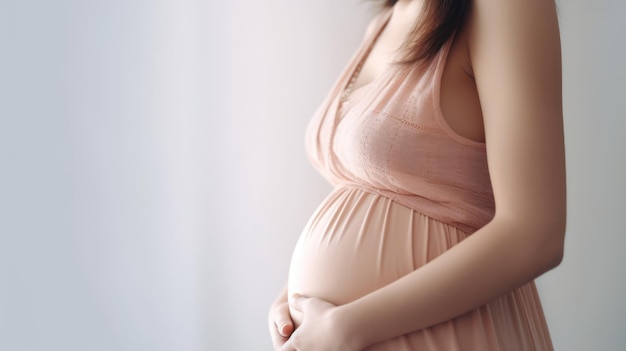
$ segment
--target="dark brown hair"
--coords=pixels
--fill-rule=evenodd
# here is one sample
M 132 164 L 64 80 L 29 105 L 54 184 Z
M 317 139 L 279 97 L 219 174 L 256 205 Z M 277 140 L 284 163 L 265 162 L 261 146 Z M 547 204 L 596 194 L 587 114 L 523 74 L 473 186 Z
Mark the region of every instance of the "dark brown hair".
M 461 28 L 467 16 L 470 4 L 470 0 L 423 0 L 423 6 L 422 11 L 409 35 L 401 48 L 402 52 L 400 63 L 408 64 L 423 60 L 430 60 L 435 57 L 440 50 L 456 31 Z M 396 4 L 399 0 L 378 0 L 384 9 Z

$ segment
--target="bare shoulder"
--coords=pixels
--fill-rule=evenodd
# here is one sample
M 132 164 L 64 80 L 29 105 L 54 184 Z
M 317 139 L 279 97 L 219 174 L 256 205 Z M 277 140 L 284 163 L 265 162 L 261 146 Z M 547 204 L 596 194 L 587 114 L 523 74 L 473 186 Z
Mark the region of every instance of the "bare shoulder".
M 481 87 L 486 97 L 497 97 L 504 94 L 520 97 L 525 96 L 527 101 L 518 101 L 528 104 L 526 110 L 530 107 L 561 109 L 561 47 L 556 4 L 554 0 L 473 0 L 467 23 L 467 43 L 472 70 L 480 93 Z
M 479 91 L 483 92 L 482 104 L 488 103 L 483 98 L 501 98 L 505 95 L 512 100 L 525 96 L 525 101 L 517 101 L 528 105 L 525 109 L 549 107 L 560 111 L 561 103 L 561 47 L 556 4 L 554 0 L 474 0 L 468 16 L 467 28 L 467 42 L 472 71 Z
M 470 49 L 480 50 L 485 45 L 498 43 L 502 50 L 512 50 L 519 51 L 529 49 L 554 51 L 556 49 L 560 49 L 560 42 L 556 4 L 554 0 L 473 0 L 468 19 L 468 42 Z
M 506 1 L 492 0 L 473 0 L 471 3 L 471 17 L 482 22 L 489 21 L 506 19 L 510 20 L 515 19 L 532 22 L 533 18 L 538 19 L 543 18 L 547 16 L 556 18 L 556 12 L 557 8 L 555 0 L 510 0 Z

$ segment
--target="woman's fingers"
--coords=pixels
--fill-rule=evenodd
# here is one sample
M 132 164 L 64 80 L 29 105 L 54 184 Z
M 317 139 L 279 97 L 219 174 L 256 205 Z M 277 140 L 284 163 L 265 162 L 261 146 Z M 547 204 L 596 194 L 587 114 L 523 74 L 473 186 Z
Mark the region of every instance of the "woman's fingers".
M 291 334 L 293 331 L 293 323 L 289 320 L 290 321 L 283 320 L 279 320 L 281 321 L 276 321 L 275 323 L 277 330 L 282 337 L 288 338 Z
M 293 322 L 290 315 L 289 310 L 289 305 L 286 303 L 276 307 L 274 311 L 274 323 L 277 329 L 281 335 L 285 337 L 289 337 L 293 331 Z
M 324 308 L 335 307 L 333 304 L 325 300 L 316 297 L 298 296 L 290 303 L 290 306 L 296 311 L 302 312 L 306 314 L 307 310 L 311 309 L 315 310 Z
M 275 305 L 271 308 L 270 317 L 270 332 L 273 344 L 275 350 L 280 350 L 291 335 L 294 330 L 293 322 L 289 313 L 289 308 L 287 303 L 282 303 L 284 304 Z
M 312 299 L 310 298 L 296 294 L 290 304 L 291 307 L 298 311 L 303 312 L 304 312 L 305 305 Z
M 297 351 L 297 349 L 294 344 L 294 340 L 290 339 L 286 341 L 278 351 Z
M 274 350 L 279 351 L 283 346 L 288 339 L 288 336 L 284 336 L 280 329 L 274 321 L 270 321 L 270 333 L 274 349 Z
M 276 332 L 272 333 L 272 341 L 273 347 L 275 351 L 281 351 L 288 340 L 287 338 L 283 337 Z

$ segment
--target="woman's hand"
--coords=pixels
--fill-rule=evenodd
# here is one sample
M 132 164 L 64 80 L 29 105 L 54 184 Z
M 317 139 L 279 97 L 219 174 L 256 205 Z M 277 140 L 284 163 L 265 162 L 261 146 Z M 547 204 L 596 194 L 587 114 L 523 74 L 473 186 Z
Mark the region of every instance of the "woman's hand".
M 302 322 L 280 350 L 285 351 L 356 351 L 363 349 L 358 344 L 356 339 L 348 332 L 350 329 L 347 324 L 342 318 L 340 308 L 330 302 L 317 298 L 299 296 L 291 303 L 291 307 L 296 310 L 302 312 L 303 317 Z
M 294 325 L 289 312 L 289 307 L 286 288 L 285 288 L 271 306 L 269 311 L 268 322 L 273 345 L 275 351 L 279 351 L 291 335 L 294 329 Z

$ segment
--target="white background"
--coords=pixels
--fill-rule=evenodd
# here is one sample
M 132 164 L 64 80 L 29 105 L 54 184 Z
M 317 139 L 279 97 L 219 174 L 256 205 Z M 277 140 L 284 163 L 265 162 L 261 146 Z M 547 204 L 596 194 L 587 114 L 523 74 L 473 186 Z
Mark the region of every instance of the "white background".
M 308 216 L 331 189 L 306 162 L 303 147 L 304 127 L 360 41 L 372 7 L 357 0 L 288 1 L 112 0 L 0 0 L 0 350 L 271 350 L 266 323 L 267 307 L 285 282 L 291 250 Z M 618 0 L 559 1 L 563 46 L 565 121 L 567 150 L 569 215 L 565 258 L 561 266 L 538 280 L 556 350 L 625 350 L 626 302 L 624 203 L 626 196 L 626 110 L 624 103 L 626 48 L 623 38 L 626 4 Z

